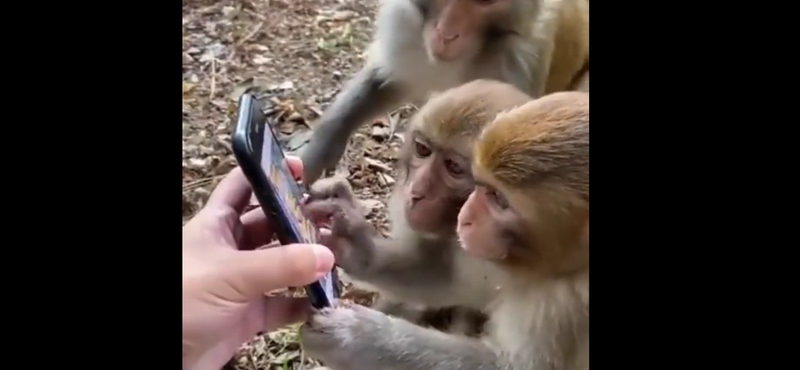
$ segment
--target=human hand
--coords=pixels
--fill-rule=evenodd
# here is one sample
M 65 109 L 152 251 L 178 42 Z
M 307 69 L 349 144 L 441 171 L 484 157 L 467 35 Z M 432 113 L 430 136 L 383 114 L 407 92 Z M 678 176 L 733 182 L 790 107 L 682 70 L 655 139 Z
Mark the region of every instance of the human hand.
M 302 320 L 309 311 L 308 299 L 302 298 L 265 297 L 264 293 L 289 286 L 302 286 L 317 280 L 332 269 L 334 261 L 332 253 L 325 246 L 296 244 L 256 250 L 270 241 L 273 235 L 273 229 L 260 207 L 241 215 L 249 202 L 252 190 L 240 168 L 235 168 L 215 189 L 205 206 L 183 229 L 183 369 L 220 369 L 243 343 L 263 331 L 268 331 L 291 322 Z M 290 169 L 297 177 L 302 171 L 302 163 L 296 158 L 287 158 Z

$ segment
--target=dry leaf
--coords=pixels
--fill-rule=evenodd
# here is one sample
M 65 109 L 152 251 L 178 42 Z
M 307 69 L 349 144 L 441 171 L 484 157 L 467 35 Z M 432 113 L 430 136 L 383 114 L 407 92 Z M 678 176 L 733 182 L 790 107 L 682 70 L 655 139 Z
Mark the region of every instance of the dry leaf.
M 382 174 L 384 173 L 380 174 L 381 184 L 381 185 L 386 186 L 390 186 L 394 185 L 396 181 L 395 180 L 394 178 L 387 174 Z
M 240 96 L 246 93 L 259 93 L 269 89 L 269 81 L 263 78 L 255 78 L 251 77 L 237 84 L 229 96 L 231 100 L 238 101 Z
M 387 127 L 377 126 L 373 126 L 371 134 L 372 137 L 377 138 L 385 139 L 389 136 L 391 132 L 391 128 Z
M 270 90 L 289 90 L 294 89 L 294 82 L 290 81 L 286 81 L 278 85 L 274 85 L 270 87 Z
M 272 62 L 272 60 L 271 58 L 267 58 L 261 55 L 255 55 L 252 60 L 253 63 L 259 65 L 268 64 Z
M 339 11 L 335 12 L 332 16 L 332 19 L 339 21 L 342 21 L 350 19 L 358 15 L 355 11 L 345 10 L 343 11 Z
M 182 63 L 185 64 L 190 64 L 194 62 L 194 60 L 190 54 L 185 52 L 183 53 L 182 54 Z
M 364 159 L 367 164 L 371 167 L 373 167 L 382 171 L 389 172 L 391 172 L 391 168 L 387 165 L 382 162 L 379 161 L 374 159 L 365 157 Z
M 313 132 L 310 130 L 300 131 L 295 133 L 289 140 L 286 146 L 288 151 L 297 151 L 309 141 Z
M 184 81 L 182 86 L 183 94 L 185 94 L 191 91 L 196 85 L 188 82 Z
M 364 200 L 360 200 L 361 203 L 365 210 L 370 211 L 377 211 L 383 208 L 384 208 L 384 204 L 380 200 L 372 199 L 366 199 Z
M 392 136 L 402 127 L 398 127 L 400 121 L 399 116 L 398 114 L 392 114 L 388 116 L 389 118 L 390 136 Z
M 222 8 L 222 12 L 226 19 L 232 19 L 236 17 L 239 13 L 239 9 L 230 6 L 226 6 Z

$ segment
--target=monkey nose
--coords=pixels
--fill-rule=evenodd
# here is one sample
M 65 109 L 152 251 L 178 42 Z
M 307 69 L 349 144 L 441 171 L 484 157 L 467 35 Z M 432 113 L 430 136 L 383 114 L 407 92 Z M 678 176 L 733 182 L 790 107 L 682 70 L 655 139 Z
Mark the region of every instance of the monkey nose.
M 444 43 L 449 43 L 457 39 L 459 36 L 460 35 L 456 34 L 451 36 L 442 35 L 442 36 Z

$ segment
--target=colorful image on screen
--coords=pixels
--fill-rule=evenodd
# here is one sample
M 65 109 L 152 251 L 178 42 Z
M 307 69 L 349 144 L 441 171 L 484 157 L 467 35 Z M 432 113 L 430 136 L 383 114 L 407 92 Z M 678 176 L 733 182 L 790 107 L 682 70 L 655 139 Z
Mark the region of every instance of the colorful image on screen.
M 266 132 L 263 142 L 261 165 L 273 185 L 273 189 L 278 196 L 280 205 L 284 214 L 288 215 L 289 220 L 294 231 L 303 237 L 303 243 L 318 243 L 319 238 L 315 227 L 302 213 L 300 206 L 303 194 L 300 188 L 294 180 L 284 160 L 283 153 L 274 138 Z M 330 274 L 319 280 L 326 292 L 329 298 L 333 299 L 333 280 Z

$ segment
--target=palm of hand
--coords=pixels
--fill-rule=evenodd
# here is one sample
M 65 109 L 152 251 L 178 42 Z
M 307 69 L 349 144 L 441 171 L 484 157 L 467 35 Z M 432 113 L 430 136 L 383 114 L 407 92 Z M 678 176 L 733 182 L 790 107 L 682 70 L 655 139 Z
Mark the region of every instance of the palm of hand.
M 265 307 L 262 301 L 247 302 L 229 281 L 223 279 L 209 278 L 218 276 L 208 271 L 217 268 L 229 258 L 233 258 L 236 250 L 235 236 L 228 230 L 241 230 L 242 224 L 236 220 L 233 228 L 221 228 L 215 231 L 213 225 L 191 225 L 203 228 L 196 231 L 189 229 L 186 235 L 193 235 L 184 239 L 184 244 L 193 246 L 192 252 L 184 249 L 183 258 L 183 298 L 183 329 L 186 338 L 192 338 L 192 343 L 183 343 L 184 349 L 207 354 L 197 363 L 217 363 L 228 360 L 207 357 L 226 356 L 236 350 L 240 344 L 258 334 L 253 328 L 263 328 Z M 199 249 L 205 253 L 195 253 Z

